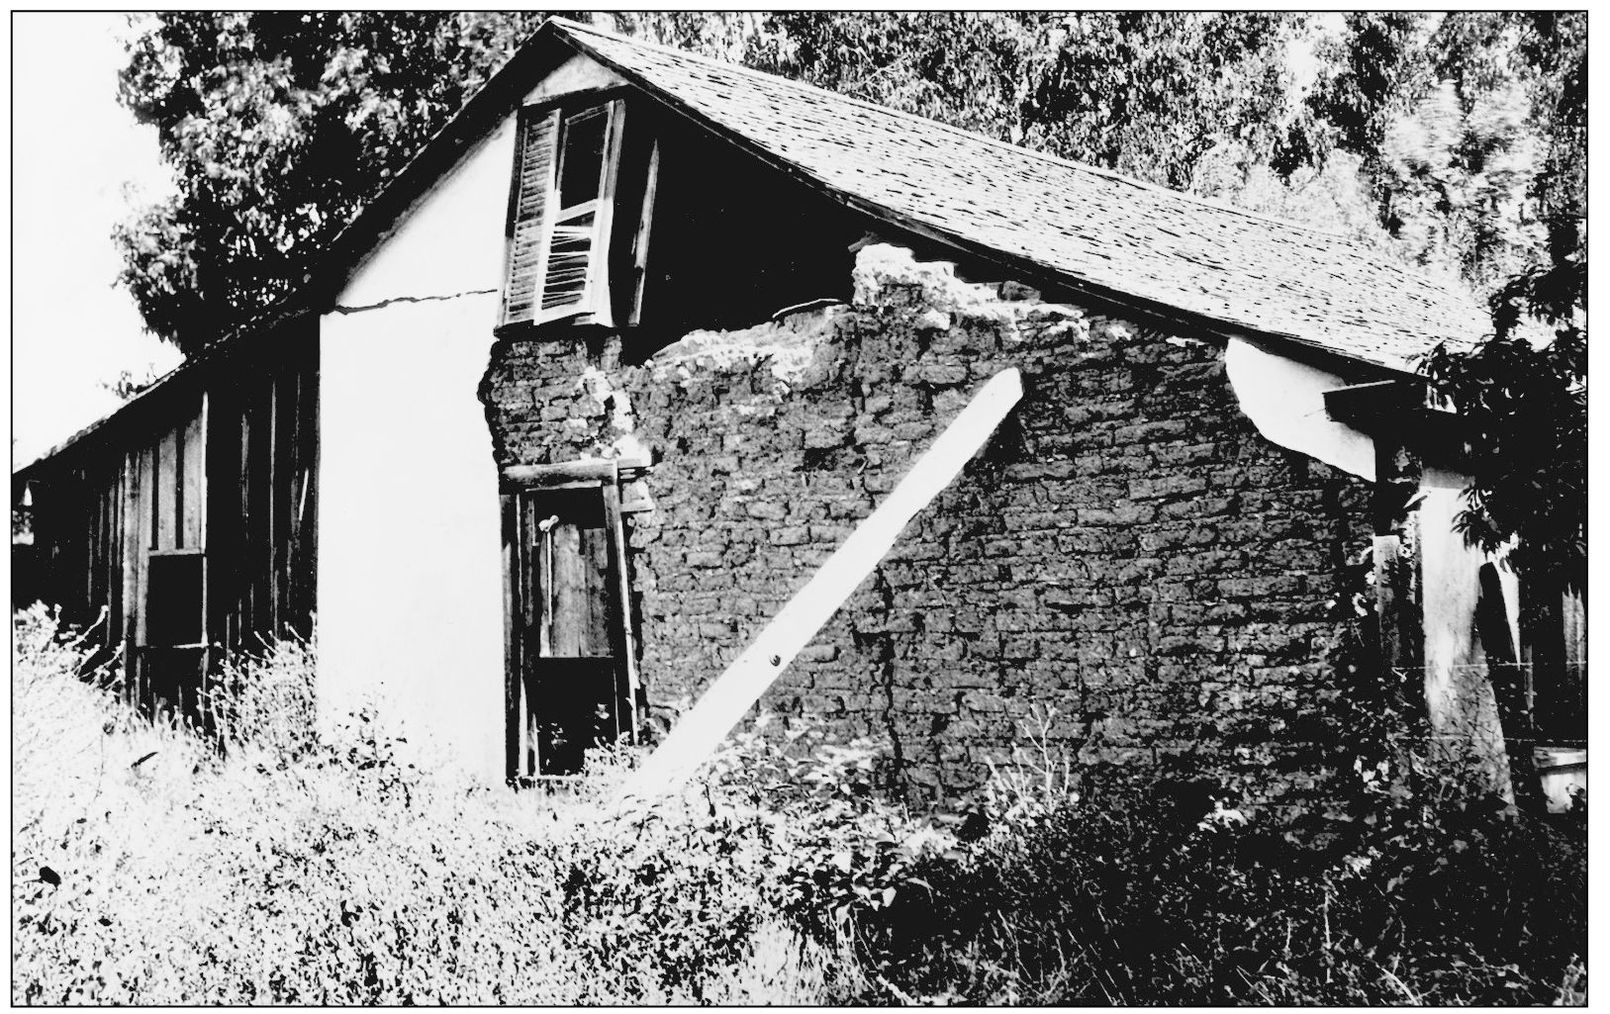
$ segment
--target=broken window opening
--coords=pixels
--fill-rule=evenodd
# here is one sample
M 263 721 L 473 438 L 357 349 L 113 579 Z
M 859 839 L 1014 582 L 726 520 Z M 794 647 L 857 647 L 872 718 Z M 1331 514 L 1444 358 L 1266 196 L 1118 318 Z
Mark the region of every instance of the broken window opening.
M 508 779 L 515 784 L 529 784 L 538 778 L 579 774 L 589 748 L 636 739 L 641 706 L 620 487 L 615 462 L 598 462 L 506 471 L 504 500 L 509 679 L 507 683 Z
M 637 283 L 620 315 L 640 327 L 622 352 L 623 361 L 640 362 L 693 330 L 738 330 L 771 321 L 781 310 L 850 299 L 854 256 L 849 247 L 867 232 L 866 216 L 842 206 L 821 191 L 759 162 L 753 155 L 668 117 L 634 113 L 634 122 L 652 127 L 653 143 L 634 137 L 626 164 L 633 167 L 625 184 L 635 188 L 641 176 L 647 180 L 641 204 L 631 203 L 635 189 L 620 206 L 643 212 L 637 261 L 626 260 L 621 271 L 636 271 Z
M 204 556 L 199 550 L 150 551 L 148 561 L 145 644 L 166 647 L 202 647 L 204 641 L 203 580 Z
M 613 100 L 568 113 L 559 106 L 525 108 L 519 115 L 514 177 L 511 186 L 502 325 L 574 319 L 608 326 L 613 323 L 609 278 L 609 248 L 624 119 L 622 101 Z

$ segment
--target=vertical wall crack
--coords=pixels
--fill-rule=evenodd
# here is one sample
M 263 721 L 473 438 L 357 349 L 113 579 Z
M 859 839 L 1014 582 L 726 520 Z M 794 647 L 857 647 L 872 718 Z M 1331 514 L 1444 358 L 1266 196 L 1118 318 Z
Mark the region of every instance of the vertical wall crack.
M 904 774 L 905 759 L 896 719 L 895 686 L 895 658 L 894 635 L 888 631 L 887 626 L 893 612 L 894 596 L 883 567 L 875 569 L 873 589 L 880 599 L 885 628 L 878 639 L 878 653 L 879 678 L 884 695 L 882 716 L 889 739 L 891 751 L 887 782 L 887 790 L 898 799 L 905 796 Z

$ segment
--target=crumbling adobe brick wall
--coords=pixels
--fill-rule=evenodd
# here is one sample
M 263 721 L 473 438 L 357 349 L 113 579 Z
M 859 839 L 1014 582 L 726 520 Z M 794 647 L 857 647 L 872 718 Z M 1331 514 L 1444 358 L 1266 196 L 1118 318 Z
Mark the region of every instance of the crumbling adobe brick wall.
M 1339 691 L 1325 654 L 1340 630 L 1342 572 L 1369 542 L 1362 482 L 1266 442 L 1240 412 L 1225 374 L 1222 348 L 1046 301 L 1024 286 L 962 284 L 947 264 L 917 264 L 901 249 L 875 245 L 859 255 L 854 302 L 735 333 L 694 333 L 639 366 L 622 365 L 618 338 L 593 345 L 571 338 L 499 342 L 481 390 L 500 463 L 545 463 L 648 449 L 656 462 L 649 484 L 656 509 L 630 517 L 633 576 L 641 624 L 641 672 L 654 705 L 695 698 L 883 496 L 985 380 L 1009 365 L 1022 370 L 1026 396 L 986 450 L 908 529 L 891 553 L 762 701 L 771 710 L 824 716 L 846 737 L 868 736 L 881 745 L 893 783 L 919 800 L 965 796 L 1007 757 L 1033 704 L 1056 708 L 1050 734 L 1082 762 L 1214 777 L 1253 773 L 1275 796 L 1319 773 L 1311 742 L 1323 736 Z

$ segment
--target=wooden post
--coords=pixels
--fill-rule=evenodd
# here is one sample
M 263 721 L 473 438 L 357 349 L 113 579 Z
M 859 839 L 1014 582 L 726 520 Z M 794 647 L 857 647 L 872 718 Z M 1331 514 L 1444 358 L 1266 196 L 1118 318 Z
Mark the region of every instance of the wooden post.
M 636 709 L 638 684 L 633 633 L 631 627 L 630 583 L 627 572 L 627 555 L 622 519 L 618 473 L 613 471 L 601 488 L 604 505 L 605 529 L 608 549 L 610 593 L 607 597 L 610 613 L 608 624 L 614 653 L 617 659 L 616 672 L 616 735 L 626 737 L 628 742 L 636 744 L 639 730 L 639 717 Z
M 506 780 L 512 785 L 518 785 L 520 744 L 520 701 L 522 661 L 517 641 L 522 607 L 514 579 L 518 565 L 519 513 L 517 495 L 506 493 L 500 496 L 504 598 L 505 690 L 505 756 Z
M 622 789 L 615 802 L 617 807 L 633 803 L 649 803 L 669 792 L 693 774 L 749 709 L 888 552 L 909 521 L 950 483 L 985 444 L 1023 395 L 1019 371 L 1008 368 L 990 379 L 880 505 L 867 517 L 799 591 L 787 602 L 755 640 L 722 673 Z
M 1416 535 L 1417 518 L 1412 514 L 1412 502 L 1419 488 L 1420 462 L 1405 446 L 1376 437 L 1377 476 L 1372 499 L 1376 604 L 1381 661 L 1404 713 L 1422 720 L 1425 716 L 1423 629 L 1419 597 L 1420 565 Z M 1422 675 L 1420 681 L 1411 681 L 1414 673 Z

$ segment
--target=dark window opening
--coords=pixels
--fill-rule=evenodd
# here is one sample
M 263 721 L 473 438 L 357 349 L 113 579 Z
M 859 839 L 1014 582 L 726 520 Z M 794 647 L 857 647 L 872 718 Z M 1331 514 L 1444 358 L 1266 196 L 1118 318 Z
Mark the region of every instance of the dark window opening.
M 205 556 L 197 550 L 153 551 L 147 561 L 144 643 L 137 648 L 136 693 L 139 705 L 150 714 L 165 714 L 199 725 L 203 720 L 202 692 L 208 659 L 205 630 Z
M 1587 636 L 1585 601 L 1582 596 L 1522 586 L 1522 645 L 1529 672 L 1531 704 L 1539 743 L 1563 746 L 1586 746 L 1587 734 L 1586 684 Z
M 608 121 L 608 107 L 598 107 L 566 119 L 564 125 L 558 205 L 562 211 L 597 199 L 600 195 Z
M 204 554 L 192 552 L 154 552 L 149 555 L 146 603 L 146 644 L 156 646 L 198 646 L 204 641 L 203 582 Z
M 655 123 L 657 147 L 634 155 L 656 163 L 650 190 L 652 238 L 642 259 L 638 349 L 641 358 L 694 329 L 739 329 L 765 323 L 786 308 L 845 301 L 852 295 L 853 247 L 868 233 L 869 219 L 844 207 L 824 192 L 792 178 L 738 148 L 666 117 Z
M 1520 586 L 1519 644 L 1513 640 L 1497 565 L 1486 563 L 1479 570 L 1480 593 L 1476 615 L 1478 630 L 1507 738 L 1535 741 L 1539 745 L 1586 746 L 1586 698 L 1585 681 L 1587 638 L 1585 604 L 1581 596 L 1524 583 Z

